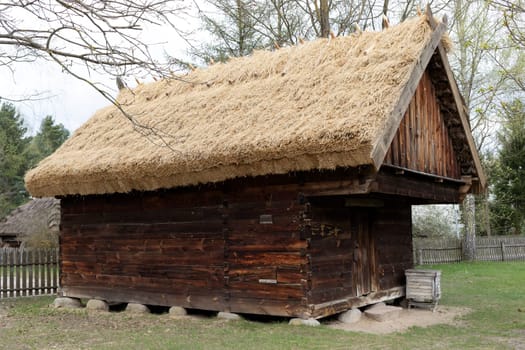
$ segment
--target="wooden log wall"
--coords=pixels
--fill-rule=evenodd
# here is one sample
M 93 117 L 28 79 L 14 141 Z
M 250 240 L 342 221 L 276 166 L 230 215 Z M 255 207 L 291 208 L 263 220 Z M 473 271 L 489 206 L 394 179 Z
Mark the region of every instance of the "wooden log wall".
M 182 305 L 188 307 L 194 305 L 201 308 L 214 310 L 223 307 L 224 261 L 224 225 L 220 205 L 210 206 L 210 202 L 221 203 L 222 196 L 216 192 L 210 192 L 196 196 L 186 193 L 157 192 L 148 194 L 75 197 L 67 197 L 62 200 L 61 245 L 61 284 L 65 293 L 73 295 L 78 294 L 114 301 L 130 301 L 163 305 Z
M 410 208 L 402 199 L 388 200 L 377 196 L 305 196 L 301 190 L 310 185 L 260 180 L 254 181 L 232 181 L 221 185 L 141 193 L 66 197 L 62 201 L 61 246 L 61 285 L 65 296 L 169 306 L 173 305 L 211 310 L 286 316 L 319 317 L 343 310 L 351 301 L 345 302 L 336 308 L 322 305 L 337 300 L 354 298 L 403 285 L 403 269 L 411 267 Z
M 348 199 L 331 197 L 312 199 L 311 221 L 307 227 L 309 234 L 308 238 L 309 246 L 308 250 L 310 265 L 309 283 L 314 287 L 308 294 L 310 303 L 316 304 L 351 296 L 359 296 L 404 285 L 404 269 L 413 268 L 411 224 L 411 208 L 408 202 L 400 199 L 394 200 L 388 197 Z M 360 203 L 369 207 L 348 206 Z
M 305 252 L 306 241 L 300 239 L 299 222 L 303 208 L 298 201 L 296 192 L 280 191 L 277 195 L 262 188 L 237 188 L 194 192 L 190 190 L 162 191 L 124 195 L 74 197 L 64 197 L 62 205 L 61 255 L 62 265 L 61 284 L 66 295 L 161 305 L 174 305 L 212 310 L 280 315 L 298 315 L 304 302 L 304 277 L 307 260 Z
M 379 290 L 384 290 L 405 284 L 404 271 L 413 267 L 412 239 L 411 222 L 411 206 L 406 202 L 402 200 L 385 201 L 385 206 L 381 208 L 377 208 L 375 218 L 372 225 L 372 235 L 375 241 L 377 261 L 377 270 L 379 286 Z
M 348 208 L 344 208 L 344 199 L 340 197 L 311 198 L 310 208 L 302 228 L 303 234 L 308 243 L 308 273 L 307 277 L 308 293 L 308 304 L 319 304 L 353 295 L 353 245 L 351 229 L 353 224 L 357 228 L 356 223 L 351 222 Z
M 298 196 L 298 192 L 289 187 L 275 191 L 271 186 L 258 188 L 246 188 L 243 192 L 236 187 L 226 192 L 227 229 L 225 233 L 225 292 L 227 304 L 231 312 L 238 312 L 290 316 L 303 314 L 306 306 L 304 299 L 306 286 L 303 284 L 306 273 L 307 258 L 305 252 L 307 241 L 301 238 L 299 228 L 305 205 Z
M 391 165 L 439 176 L 457 179 L 461 179 L 461 171 L 448 129 L 444 120 L 433 84 L 429 73 L 425 71 L 418 86 L 385 158 L 384 164 Z

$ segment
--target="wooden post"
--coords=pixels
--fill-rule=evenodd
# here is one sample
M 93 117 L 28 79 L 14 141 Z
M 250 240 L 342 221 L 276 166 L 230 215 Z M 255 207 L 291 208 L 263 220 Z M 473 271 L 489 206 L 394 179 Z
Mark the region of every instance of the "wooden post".
M 502 261 L 505 261 L 506 260 L 505 253 L 505 245 L 503 241 L 501 241 L 501 251 Z
M 465 218 L 465 224 L 466 228 L 463 247 L 463 256 L 464 260 L 469 261 L 474 261 L 476 257 L 476 253 L 475 216 L 475 199 L 473 194 L 467 194 L 464 202 Z

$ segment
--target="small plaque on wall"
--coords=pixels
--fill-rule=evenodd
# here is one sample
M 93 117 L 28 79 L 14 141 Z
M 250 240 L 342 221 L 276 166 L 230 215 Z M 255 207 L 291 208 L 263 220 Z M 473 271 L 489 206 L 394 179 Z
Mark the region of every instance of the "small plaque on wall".
M 271 214 L 262 214 L 261 216 L 260 214 L 259 223 L 262 224 L 273 224 L 273 219 Z
M 259 283 L 264 284 L 277 284 L 277 280 L 275 279 L 259 279 Z

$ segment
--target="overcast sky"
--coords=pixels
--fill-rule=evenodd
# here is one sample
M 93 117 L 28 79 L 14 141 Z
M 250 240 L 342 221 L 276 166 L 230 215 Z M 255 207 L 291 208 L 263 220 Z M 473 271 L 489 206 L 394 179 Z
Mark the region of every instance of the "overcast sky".
M 86 84 L 61 72 L 60 68 L 50 62 L 41 61 L 37 62 L 12 65 L 13 73 L 4 67 L 0 69 L 0 73 L 2 84 L 0 84 L 0 96 L 5 96 L 11 99 L 29 99 L 23 102 L 14 103 L 23 116 L 31 132 L 36 131 L 42 119 L 47 115 L 53 116 L 57 122 L 61 123 L 68 129 L 73 131 L 89 118 L 95 111 L 109 103 L 97 92 Z M 105 80 L 99 75 L 96 80 Z
M 0 97 L 5 97 L 13 100 L 24 99 L 24 102 L 13 102 L 24 118 L 30 133 L 35 133 L 38 129 L 41 121 L 45 116 L 50 115 L 54 118 L 56 122 L 61 123 L 70 131 L 74 131 L 99 109 L 111 103 L 90 86 L 62 72 L 58 64 L 43 60 L 37 62 L 12 64 L 9 68 L 0 66 Z M 158 59 L 164 58 L 165 53 L 178 58 L 185 56 L 186 50 L 186 44 L 171 28 L 153 27 L 144 29 L 140 35 L 143 41 L 152 44 L 149 48 L 152 54 Z M 105 84 L 116 97 L 117 91 L 115 77 L 95 75 L 91 76 L 93 81 Z M 194 18 L 189 18 L 178 23 L 187 30 L 199 26 Z M 131 88 L 137 84 L 133 81 L 128 81 Z

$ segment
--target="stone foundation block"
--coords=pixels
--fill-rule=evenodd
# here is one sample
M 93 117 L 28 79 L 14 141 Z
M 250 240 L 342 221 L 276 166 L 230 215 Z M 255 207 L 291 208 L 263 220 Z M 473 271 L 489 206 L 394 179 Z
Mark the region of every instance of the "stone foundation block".
M 65 308 L 74 309 L 81 308 L 83 307 L 80 301 L 81 300 L 77 298 L 63 297 L 56 297 L 52 305 L 52 307 L 57 308 Z
M 150 313 L 150 311 L 148 307 L 146 305 L 134 303 L 128 303 L 125 310 L 127 312 L 139 314 L 146 314 Z
M 171 316 L 186 316 L 187 314 L 187 312 L 185 308 L 177 306 L 172 306 L 169 310 L 170 317 Z
M 228 320 L 240 320 L 243 318 L 239 315 L 234 313 L 226 312 L 220 312 L 217 314 L 217 318 Z
M 352 309 L 347 311 L 340 314 L 339 313 L 338 320 L 341 322 L 348 324 L 355 323 L 359 321 L 361 319 L 362 313 L 358 308 L 354 308 Z
M 86 308 L 89 310 L 102 311 L 109 311 L 109 306 L 105 301 L 94 299 L 90 299 L 92 300 L 89 300 L 86 306 Z
M 290 326 L 291 325 L 295 325 L 293 326 L 302 325 L 315 327 L 320 326 L 320 322 L 317 320 L 312 318 L 308 319 L 294 318 L 289 321 Z

